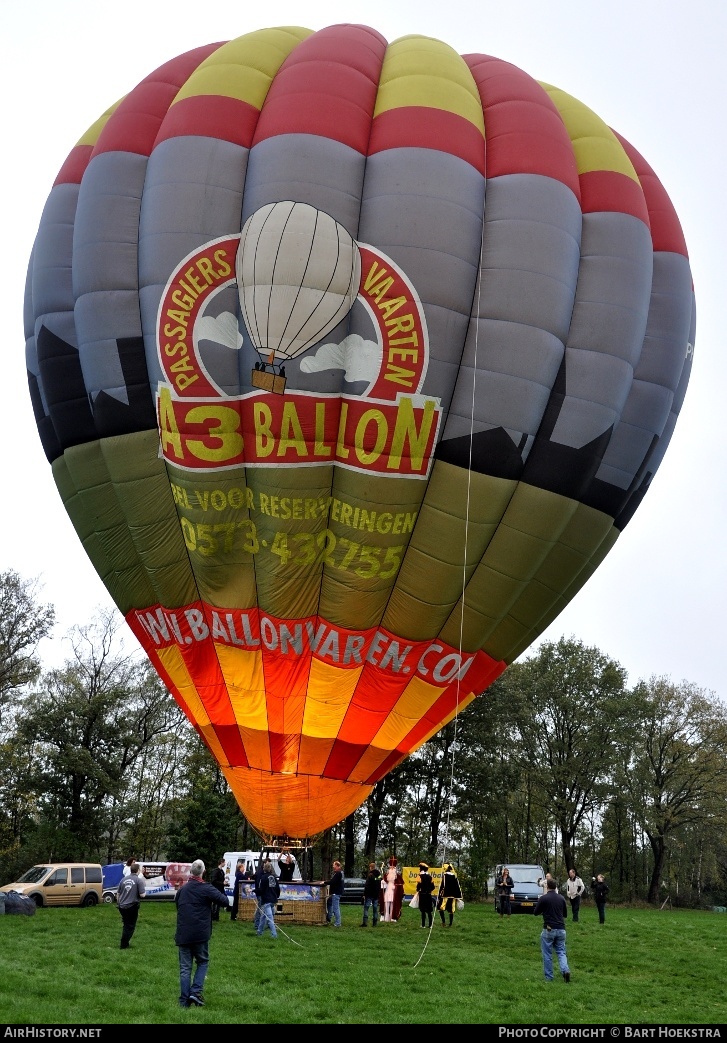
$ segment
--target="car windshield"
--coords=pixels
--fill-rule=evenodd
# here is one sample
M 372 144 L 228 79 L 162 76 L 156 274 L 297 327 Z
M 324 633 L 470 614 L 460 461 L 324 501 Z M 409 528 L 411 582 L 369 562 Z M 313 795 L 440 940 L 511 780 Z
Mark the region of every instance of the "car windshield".
M 34 883 L 38 882 L 46 875 L 50 868 L 49 866 L 34 866 L 19 878 L 18 883 Z
M 533 871 L 523 871 L 511 870 L 511 875 L 515 883 L 525 884 L 528 883 L 537 886 L 537 880 L 532 872 Z

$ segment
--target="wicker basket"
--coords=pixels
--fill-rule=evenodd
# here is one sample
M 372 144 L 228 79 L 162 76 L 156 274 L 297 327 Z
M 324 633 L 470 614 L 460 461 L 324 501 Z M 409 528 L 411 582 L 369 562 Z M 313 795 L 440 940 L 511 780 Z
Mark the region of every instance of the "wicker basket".
M 324 893 L 319 900 L 310 901 L 283 900 L 276 903 L 274 917 L 276 922 L 282 925 L 286 923 L 307 924 L 322 924 L 326 922 L 326 889 L 322 889 Z M 238 910 L 238 919 L 252 921 L 254 917 L 257 903 L 251 899 L 240 899 Z

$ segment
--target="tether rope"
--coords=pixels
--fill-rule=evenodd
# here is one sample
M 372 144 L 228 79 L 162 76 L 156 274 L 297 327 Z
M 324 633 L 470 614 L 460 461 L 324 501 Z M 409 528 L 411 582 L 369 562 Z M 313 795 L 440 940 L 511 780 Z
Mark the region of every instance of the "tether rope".
M 480 316 L 485 221 L 483 212 L 477 282 L 474 351 L 470 416 L 469 448 L 464 540 L 462 563 L 462 582 L 460 604 L 459 639 L 459 653 L 461 661 L 463 646 L 464 612 L 467 581 L 467 557 L 469 528 L 474 425 Z M 460 678 L 458 673 L 456 684 L 454 727 L 451 756 L 451 765 L 442 864 L 447 862 L 447 846 L 449 841 L 456 753 L 460 694 Z M 437 899 L 422 952 L 414 965 L 414 970 L 418 967 L 424 956 L 429 944 L 444 885 L 444 873 L 442 873 Z

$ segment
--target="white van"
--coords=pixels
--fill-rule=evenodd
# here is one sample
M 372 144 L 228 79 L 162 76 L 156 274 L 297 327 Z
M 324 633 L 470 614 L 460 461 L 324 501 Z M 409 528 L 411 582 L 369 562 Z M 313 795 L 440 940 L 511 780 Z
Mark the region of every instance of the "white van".
M 173 900 L 178 890 L 189 878 L 191 864 L 186 862 L 169 862 L 165 861 L 151 862 L 141 859 L 138 864 L 146 885 L 145 898 L 154 899 Z M 102 901 L 107 904 L 116 903 L 117 888 L 122 879 L 125 863 L 114 863 L 103 866 L 103 890 Z
M 225 889 L 230 905 L 232 904 L 235 873 L 238 861 L 243 863 L 245 871 L 253 877 L 259 867 L 262 855 L 262 861 L 269 860 L 273 865 L 274 871 L 279 877 L 278 862 L 280 852 L 279 848 L 270 848 L 266 847 L 261 850 L 255 851 L 250 850 L 224 853 Z M 300 863 L 301 852 L 291 848 L 291 853 L 296 858 L 296 863 L 292 880 L 302 882 Z

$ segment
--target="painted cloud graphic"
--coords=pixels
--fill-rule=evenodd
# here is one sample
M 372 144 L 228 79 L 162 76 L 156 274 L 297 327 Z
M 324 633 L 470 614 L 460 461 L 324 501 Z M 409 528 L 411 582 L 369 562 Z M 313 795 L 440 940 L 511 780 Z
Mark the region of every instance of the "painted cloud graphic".
M 377 343 L 364 339 L 357 334 L 351 334 L 339 344 L 328 343 L 323 345 L 313 354 L 303 359 L 300 365 L 302 372 L 311 373 L 331 369 L 344 369 L 346 382 L 366 381 L 369 388 L 373 385 L 381 368 L 382 356 L 382 349 Z
M 237 318 L 232 312 L 223 312 L 218 317 L 202 316 L 195 325 L 194 334 L 195 347 L 200 340 L 208 340 L 225 346 L 232 349 L 239 350 L 243 342 L 243 337 L 239 329 Z

